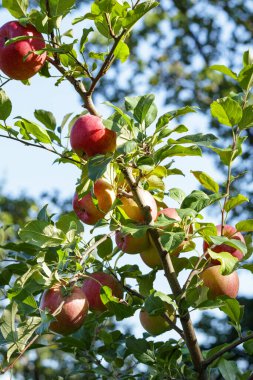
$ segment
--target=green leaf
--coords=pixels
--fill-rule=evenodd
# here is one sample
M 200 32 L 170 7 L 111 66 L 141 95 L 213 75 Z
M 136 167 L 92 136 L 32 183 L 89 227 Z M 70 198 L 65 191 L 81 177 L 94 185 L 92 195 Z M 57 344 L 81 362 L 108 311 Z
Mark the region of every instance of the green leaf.
M 191 171 L 195 177 L 200 183 L 202 186 L 211 191 L 215 193 L 218 192 L 219 192 L 219 186 L 207 173 L 200 171 Z
M 20 132 L 24 137 L 25 139 L 29 138 L 30 135 L 34 136 L 34 138 L 40 142 L 47 144 L 51 144 L 51 140 L 49 135 L 47 131 L 42 127 L 34 123 L 22 118 L 18 118 L 21 120 L 18 120 L 14 125 L 20 128 Z
M 218 368 L 224 380 L 237 380 L 238 378 L 238 368 L 237 363 L 233 361 L 229 361 L 223 358 L 220 358 L 218 364 Z
M 244 220 L 237 223 L 235 227 L 236 227 L 237 231 L 249 232 L 253 232 L 253 219 L 247 219 L 249 220 Z
M 213 117 L 217 118 L 220 123 L 231 127 L 239 123 L 242 117 L 242 109 L 239 103 L 238 103 L 229 97 L 224 98 L 218 99 L 211 104 L 211 113 Z
M 252 65 L 245 66 L 240 72 L 238 76 L 238 81 L 242 89 L 248 91 L 252 87 L 253 81 L 253 65 L 251 64 Z
M 147 351 L 149 346 L 149 344 L 146 339 L 138 339 L 133 336 L 129 336 L 131 337 L 127 337 L 126 342 L 126 346 L 129 351 L 134 354 L 142 354 L 142 353 Z
M 216 261 L 216 260 L 220 262 L 221 263 L 221 267 L 220 270 L 222 275 L 227 275 L 231 274 L 234 270 L 238 263 L 238 259 L 227 252 L 221 252 L 217 253 L 213 251 L 210 249 L 208 249 L 208 252 L 211 258 Z
M 235 80 L 237 80 L 237 74 L 230 69 L 224 65 L 213 65 L 209 67 L 212 70 L 218 71 L 234 79 Z
M 187 135 L 176 140 L 172 139 L 168 139 L 167 143 L 170 144 L 191 144 L 193 143 L 200 146 L 210 146 L 213 142 L 217 140 L 217 137 L 212 134 L 208 134 L 196 133 L 198 134 L 191 135 Z
M 85 44 L 86 44 L 88 40 L 88 36 L 93 30 L 93 29 L 91 26 L 89 29 L 83 28 L 83 31 L 82 36 L 80 42 L 80 52 L 83 53 L 85 48 Z
M 13 17 L 18 19 L 19 18 L 24 17 L 26 16 L 26 12 L 29 4 L 29 0 L 2 0 L 2 6 L 8 10 Z
M 210 238 L 213 244 L 218 245 L 224 244 L 232 247 L 239 250 L 245 255 L 247 252 L 247 248 L 245 244 L 239 240 L 233 238 L 233 236 L 230 240 L 228 237 L 224 236 L 214 236 Z
M 77 233 L 80 234 L 84 232 L 84 227 L 83 225 L 76 215 L 75 212 L 72 211 L 72 212 L 61 214 L 57 222 L 56 223 L 56 227 L 60 230 L 67 234 L 70 229 L 71 225 L 75 225 Z
M 177 145 L 170 147 L 166 147 L 166 146 L 158 150 L 155 154 L 155 159 L 161 161 L 165 159 L 165 158 L 177 156 L 202 156 L 202 152 L 200 148 L 199 147 L 195 145 L 189 147 L 185 147 L 178 145 Z
M 63 232 L 51 224 L 44 221 L 31 221 L 26 224 L 19 232 L 20 237 L 24 242 L 38 246 L 42 248 L 49 247 L 56 247 L 64 243 L 66 237 Z
M 241 194 L 237 194 L 236 196 L 231 198 L 226 202 L 224 207 L 226 212 L 228 212 L 232 209 L 241 204 L 245 202 L 249 202 L 249 199 L 243 195 Z
M 165 234 L 164 232 L 160 238 L 160 239 L 163 246 L 168 252 L 172 252 L 184 241 L 185 237 L 185 233 L 183 232 L 166 232 Z
M 173 188 L 169 189 L 169 196 L 178 203 L 181 204 L 183 200 L 186 196 L 185 192 L 182 190 L 178 188 Z
M 247 129 L 253 126 L 253 105 L 251 105 L 243 109 L 243 113 L 242 118 L 238 125 L 241 131 L 242 130 Z
M 127 59 L 130 53 L 129 47 L 128 46 L 125 42 L 121 40 L 118 44 L 114 52 L 114 54 L 115 58 L 119 59 L 123 64 Z
M 228 316 L 233 324 L 239 325 L 243 315 L 243 308 L 236 299 L 229 299 L 229 298 L 224 300 L 224 305 L 219 309 L 222 311 Z
M 156 272 L 154 271 L 152 271 L 145 275 L 137 276 L 137 280 L 139 287 L 139 292 L 144 296 L 148 296 L 153 288 L 153 284 L 155 280 L 156 276 Z
M 196 112 L 196 108 L 188 106 L 182 108 L 168 112 L 161 116 L 158 120 L 156 126 L 156 131 L 158 131 L 165 127 L 171 120 L 177 117 L 186 115 L 186 114 L 194 112 L 195 113 Z M 185 128 L 183 128 L 182 132 L 187 132 L 188 130 L 185 126 L 181 126 Z
M 223 149 L 220 148 L 210 147 L 210 149 L 219 155 L 220 159 L 224 165 L 228 166 L 231 162 L 233 154 L 233 152 L 231 148 L 227 148 Z
M 209 205 L 210 201 L 208 195 L 203 192 L 204 191 L 194 190 L 184 199 L 181 205 L 181 209 L 185 209 L 189 208 L 199 212 L 203 209 Z
M 243 346 L 245 350 L 249 355 L 253 355 L 253 339 L 251 339 L 243 343 Z
M 105 172 L 106 172 L 108 164 L 112 161 L 113 156 L 112 155 L 108 156 L 102 155 L 96 155 L 92 157 L 91 157 L 88 162 L 88 177 L 93 181 L 94 181 L 102 177 Z
M 107 53 L 105 52 L 106 53 L 100 52 L 98 53 L 94 52 L 90 51 L 92 52 L 89 52 L 89 57 L 94 59 L 104 61 L 106 57 Z
M 106 237 L 108 238 L 100 244 L 98 245 L 97 250 L 98 255 L 100 258 L 105 259 L 112 254 L 113 249 L 113 245 L 112 240 L 110 237 Z M 95 242 L 96 242 L 104 236 L 105 235 L 99 235 L 95 237 Z
M 125 100 L 125 106 L 127 111 L 133 111 L 133 115 L 136 121 L 140 123 L 141 125 L 144 121 L 145 123 L 146 128 L 147 127 L 152 124 L 152 123 L 155 119 L 157 115 L 157 109 L 154 103 L 155 97 L 153 94 L 147 94 L 149 95 L 134 97 L 126 97 Z
M 134 10 L 131 10 L 127 12 L 127 14 L 122 23 L 123 27 L 127 29 L 131 29 L 136 22 L 140 19 L 148 12 L 155 7 L 159 5 L 159 3 L 153 0 L 148 0 L 136 6 Z
M 51 112 L 43 110 L 35 110 L 34 113 L 35 118 L 38 120 L 49 129 L 54 131 L 56 127 L 56 121 L 54 116 Z
M 62 16 L 66 15 L 75 4 L 76 0 L 63 0 L 65 1 L 59 0 L 49 0 L 50 16 Z
M 9 98 L 3 89 L 0 89 L 0 120 L 6 120 L 9 116 L 11 114 L 12 108 L 12 104 Z
M 166 303 L 171 304 L 172 303 L 172 299 L 170 297 L 163 293 L 158 291 L 154 291 L 147 297 L 145 301 L 144 308 L 150 315 L 160 315 L 166 311 Z
M 127 318 L 133 315 L 134 314 L 134 310 L 131 306 L 124 302 L 120 302 L 122 301 L 112 295 L 112 290 L 108 287 L 106 286 L 102 286 L 100 292 L 100 296 L 103 303 L 107 308 L 110 312 L 116 316 L 116 320 L 119 321 L 125 318 Z

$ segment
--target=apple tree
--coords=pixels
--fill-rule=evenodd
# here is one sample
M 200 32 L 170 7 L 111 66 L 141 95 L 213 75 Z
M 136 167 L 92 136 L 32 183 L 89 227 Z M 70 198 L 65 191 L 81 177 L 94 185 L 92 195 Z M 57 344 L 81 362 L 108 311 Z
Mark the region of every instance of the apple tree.
M 190 128 L 180 122 L 183 116 L 197 112 L 196 107 L 187 106 L 160 114 L 153 94 L 125 97 L 119 104 L 105 103 L 112 112 L 108 118 L 103 117 L 93 101 L 94 93 L 99 92 L 100 81 L 108 72 L 114 61 L 126 62 L 130 54 L 128 39 L 135 26 L 160 3 L 152 0 L 131 2 L 116 0 L 95 0 L 91 5 L 89 12 L 72 19 L 72 25 L 82 24 L 82 36 L 75 36 L 75 30 L 62 30 L 61 22 L 75 6 L 75 1 L 41 0 L 37 8 L 29 7 L 29 1 L 3 1 L 3 5 L 10 13 L 10 21 L 0 28 L 0 58 L 1 80 L 0 104 L 1 138 L 14 140 L 23 144 L 48 151 L 57 163 L 76 166 L 80 171 L 79 179 L 73 187 L 73 211 L 51 215 L 45 204 L 36 216 L 20 227 L 16 240 L 2 244 L 1 289 L 4 309 L 0 321 L 1 341 L 5 351 L 1 365 L 3 374 L 14 368 L 29 350 L 41 350 L 51 344 L 59 351 L 71 354 L 76 366 L 66 378 L 132 379 L 138 378 L 153 379 L 208 379 L 218 372 L 226 379 L 247 379 L 251 372 L 242 373 L 233 360 L 227 360 L 227 354 L 240 345 L 247 355 L 252 355 L 253 331 L 242 331 L 243 306 L 236 299 L 240 284 L 238 269 L 252 271 L 252 265 L 246 262 L 252 254 L 251 237 L 253 229 L 253 219 L 239 220 L 234 227 L 230 222 L 231 210 L 250 201 L 246 196 L 237 192 L 233 185 L 244 174 L 234 175 L 236 160 L 242 153 L 247 130 L 253 125 L 253 109 L 249 99 L 253 84 L 252 77 L 253 66 L 248 52 L 244 52 L 242 68 L 237 74 L 223 65 L 214 65 L 211 69 L 232 77 L 241 91 L 216 99 L 210 104 L 211 116 L 230 131 L 230 141 L 222 141 L 211 133 L 191 133 Z M 12 114 L 12 104 L 8 94 L 9 80 L 22 80 L 24 85 L 29 85 L 34 75 L 41 75 L 45 81 L 57 73 L 56 86 L 66 81 L 80 97 L 83 107 L 78 115 L 65 114 L 59 123 L 50 111 L 37 108 L 33 120 Z M 225 342 L 207 351 L 202 350 L 190 315 L 197 310 L 208 310 L 216 308 L 227 316 L 237 335 L 235 340 Z M 188 193 L 187 186 L 183 189 L 168 184 L 174 176 L 185 174 L 177 166 L 177 157 L 199 157 L 208 150 L 214 152 L 228 173 L 225 183 L 220 183 L 207 172 L 191 170 L 196 182 L 196 189 Z M 121 326 L 134 315 L 139 316 L 139 323 L 145 331 L 139 339 Z M 103 51 L 93 51 L 90 43 L 98 33 L 108 47 Z M 216 203 L 221 208 L 216 223 L 211 223 L 205 213 Z M 163 291 L 157 291 L 155 279 L 163 273 Z M 163 339 L 156 336 L 171 330 L 177 338 Z

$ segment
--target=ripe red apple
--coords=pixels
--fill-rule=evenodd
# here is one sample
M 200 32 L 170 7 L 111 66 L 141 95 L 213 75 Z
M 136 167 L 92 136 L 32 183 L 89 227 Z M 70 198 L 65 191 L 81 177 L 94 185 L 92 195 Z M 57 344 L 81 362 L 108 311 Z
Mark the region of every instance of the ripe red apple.
M 112 205 L 116 198 L 113 186 L 104 180 L 99 178 L 94 184 L 94 194 L 98 202 L 98 206 L 94 204 L 92 198 L 93 198 L 91 192 L 85 195 L 79 200 L 76 192 L 73 199 L 73 208 L 76 214 L 80 220 L 87 224 L 92 225 L 96 224 L 99 220 L 103 218 L 110 209 Z
M 214 298 L 221 295 L 225 295 L 232 298 L 236 298 L 239 288 L 239 278 L 237 272 L 233 272 L 228 275 L 222 275 L 220 271 L 222 265 L 213 265 L 205 269 L 200 273 L 200 277 L 203 281 L 204 285 L 209 288 L 211 297 Z
M 215 246 L 211 248 L 211 250 L 217 253 L 224 252 L 228 252 L 239 260 L 242 260 L 243 256 L 243 253 L 239 250 L 235 248 L 225 244 L 221 244 L 219 245 L 215 245 Z M 233 227 L 229 225 L 224 225 L 223 234 L 223 236 L 227 237 L 232 240 L 234 239 L 242 242 L 245 243 L 244 236 Z M 208 244 L 205 240 L 203 243 L 203 251 L 206 252 L 211 245 L 212 247 L 212 243 Z M 221 225 L 217 225 L 216 227 L 218 236 L 221 236 L 221 231 L 222 227 Z M 217 260 L 213 260 L 214 264 L 219 262 Z
M 136 222 L 142 223 L 145 222 L 145 219 L 141 209 L 133 198 L 132 194 L 130 192 L 129 196 L 122 196 L 121 195 L 120 200 L 123 204 L 119 206 L 122 208 L 129 218 Z M 140 192 L 144 201 L 145 201 L 145 206 L 149 206 L 151 214 L 152 220 L 155 220 L 157 216 L 157 205 L 155 200 L 151 193 L 143 189 L 140 189 Z
M 55 316 L 55 321 L 51 322 L 50 329 L 55 332 L 64 335 L 70 334 L 78 330 L 82 326 L 84 319 L 87 315 L 89 307 L 87 298 L 83 290 L 75 285 L 73 288 L 68 289 L 64 288 L 62 284 L 56 284 L 51 288 L 47 290 L 43 293 L 42 298 L 40 304 L 40 308 L 43 310 L 47 309 L 53 314 L 59 307 L 59 311 Z
M 106 307 L 103 303 L 100 296 L 100 291 L 102 286 L 108 286 L 112 291 L 112 295 L 116 297 L 121 299 L 123 295 L 123 290 L 121 285 L 119 281 L 113 276 L 109 274 L 101 272 L 97 272 L 90 275 L 89 274 L 89 278 L 85 279 L 82 288 L 88 300 L 90 310 L 101 312 L 105 311 Z
M 152 243 L 151 243 L 149 247 L 143 251 L 140 252 L 140 256 L 142 260 L 145 264 L 151 268 L 153 268 L 158 267 L 156 268 L 161 269 L 163 268 L 161 260 L 156 248 L 154 247 Z
M 145 310 L 141 310 L 139 315 L 140 321 L 144 329 L 150 334 L 155 336 L 163 333 L 170 330 L 171 328 L 170 324 L 160 315 L 151 315 Z M 170 320 L 175 323 L 176 319 L 175 311 L 172 305 L 167 304 L 166 309 L 167 309 L 166 313 Z
M 85 155 L 89 156 L 93 156 L 97 154 L 103 154 L 115 151 L 116 145 L 116 134 L 115 132 L 104 127 L 102 120 L 98 117 L 93 115 L 87 114 L 77 119 L 73 126 L 71 130 L 70 137 L 70 143 L 73 150 L 81 157 Z
M 122 251 L 126 253 L 133 254 L 139 253 L 143 250 L 149 248 L 150 244 L 147 234 L 144 235 L 140 237 L 136 237 L 132 236 L 129 234 L 125 235 L 119 231 L 116 231 L 115 240 L 117 245 Z
M 40 33 L 31 25 L 23 26 L 17 21 L 9 21 L 0 28 L 0 69 L 8 76 L 13 79 L 20 80 L 24 80 L 28 79 L 37 73 L 43 65 L 46 59 L 46 51 L 39 55 L 33 52 L 45 48 L 45 42 L 41 33 Z M 20 36 L 31 36 L 31 38 L 15 42 L 5 46 L 5 42 L 9 39 Z

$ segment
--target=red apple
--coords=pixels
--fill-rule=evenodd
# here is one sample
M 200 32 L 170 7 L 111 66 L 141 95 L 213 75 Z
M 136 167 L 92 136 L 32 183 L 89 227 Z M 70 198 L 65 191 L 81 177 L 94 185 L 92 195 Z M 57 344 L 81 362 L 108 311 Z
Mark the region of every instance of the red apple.
M 222 265 L 213 265 L 203 270 L 199 277 L 203 280 L 204 285 L 209 288 L 210 294 L 212 298 L 216 298 L 216 297 L 221 295 L 225 295 L 232 298 L 236 298 L 239 288 L 239 278 L 237 272 L 233 272 L 228 275 L 222 275 L 220 271 Z
M 89 274 L 89 278 L 85 279 L 82 288 L 89 302 L 89 306 L 90 310 L 96 311 L 98 312 L 102 312 L 106 310 L 106 306 L 102 303 L 100 295 L 100 291 L 102 286 L 108 286 L 112 291 L 112 295 L 116 297 L 121 299 L 123 295 L 123 290 L 121 285 L 119 281 L 113 276 L 109 274 L 101 272 L 97 272 L 90 275 Z
M 76 286 L 70 289 L 64 288 L 62 284 L 56 284 L 51 288 L 47 290 L 43 293 L 42 298 L 40 304 L 40 308 L 43 310 L 47 309 L 53 314 L 59 307 L 59 310 L 55 316 L 56 321 L 51 322 L 50 327 L 51 330 L 57 333 L 65 335 L 73 333 L 81 327 L 86 316 L 89 308 L 88 301 L 83 290 Z
M 145 310 L 141 310 L 139 315 L 140 321 L 144 329 L 150 334 L 155 336 L 163 333 L 170 330 L 171 328 L 170 324 L 160 315 L 151 315 Z M 166 313 L 170 320 L 175 323 L 176 319 L 175 311 L 173 307 L 173 306 L 168 304 L 166 307 L 167 310 Z
M 40 33 L 31 25 L 23 26 L 17 21 L 9 21 L 0 28 L 0 69 L 8 76 L 13 79 L 20 80 L 24 80 L 28 79 L 37 73 L 43 65 L 46 59 L 46 51 L 39 55 L 33 52 L 45 48 L 45 42 L 41 33 Z M 5 46 L 5 42 L 9 39 L 20 36 L 31 36 L 31 38 L 15 42 Z
M 81 157 L 85 155 L 89 156 L 93 156 L 97 154 L 104 154 L 108 152 L 113 152 L 116 147 L 116 134 L 115 132 L 104 127 L 102 120 L 98 117 L 93 115 L 87 114 L 77 119 L 73 126 L 71 130 L 70 137 L 70 143 L 73 150 Z
M 103 218 L 110 209 L 112 205 L 116 198 L 113 186 L 104 180 L 100 179 L 95 182 L 94 187 L 94 194 L 98 202 L 98 205 L 95 205 L 92 200 L 93 198 L 91 193 L 86 194 L 84 197 L 79 200 L 76 192 L 73 199 L 73 208 L 76 214 L 80 220 L 87 224 L 92 225 L 96 224 L 99 220 Z
M 123 203 L 120 206 L 129 218 L 136 222 L 142 223 L 145 222 L 145 219 L 142 211 L 134 199 L 131 193 L 129 193 L 129 196 L 121 196 L 119 200 Z M 142 197 L 145 202 L 145 206 L 148 206 L 150 209 L 152 220 L 155 220 L 157 216 L 157 205 L 155 200 L 153 196 L 147 191 L 143 189 L 139 189 Z
M 239 250 L 235 248 L 225 244 L 221 244 L 219 245 L 215 245 L 215 246 L 211 248 L 211 250 L 217 253 L 224 252 L 228 252 L 239 260 L 242 260 L 243 256 L 243 253 Z M 242 242 L 243 243 L 245 243 L 244 236 L 233 227 L 229 225 L 224 225 L 223 234 L 223 236 L 227 237 L 232 240 L 238 240 Z M 207 252 L 208 248 L 212 246 L 212 243 L 209 244 L 208 242 L 204 241 L 203 244 L 203 252 Z M 221 231 L 222 227 L 221 225 L 217 225 L 216 227 L 218 236 L 221 236 Z M 215 260 L 212 262 L 219 263 L 217 262 L 219 261 Z
M 150 244 L 147 234 L 144 235 L 140 237 L 136 237 L 132 236 L 129 234 L 125 235 L 119 231 L 116 231 L 115 240 L 117 245 L 122 251 L 126 253 L 133 254 L 139 253 L 144 250 L 148 248 L 149 248 Z

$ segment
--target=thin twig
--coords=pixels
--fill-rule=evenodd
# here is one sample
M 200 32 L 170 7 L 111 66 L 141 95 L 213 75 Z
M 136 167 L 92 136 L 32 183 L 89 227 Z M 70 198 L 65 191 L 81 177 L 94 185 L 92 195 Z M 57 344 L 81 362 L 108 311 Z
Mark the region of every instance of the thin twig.
M 209 358 L 205 360 L 204 361 L 203 366 L 206 368 L 208 366 L 217 359 L 219 358 L 225 353 L 229 351 L 243 343 L 251 339 L 253 339 L 253 333 L 250 334 L 239 338 L 222 349 Z

